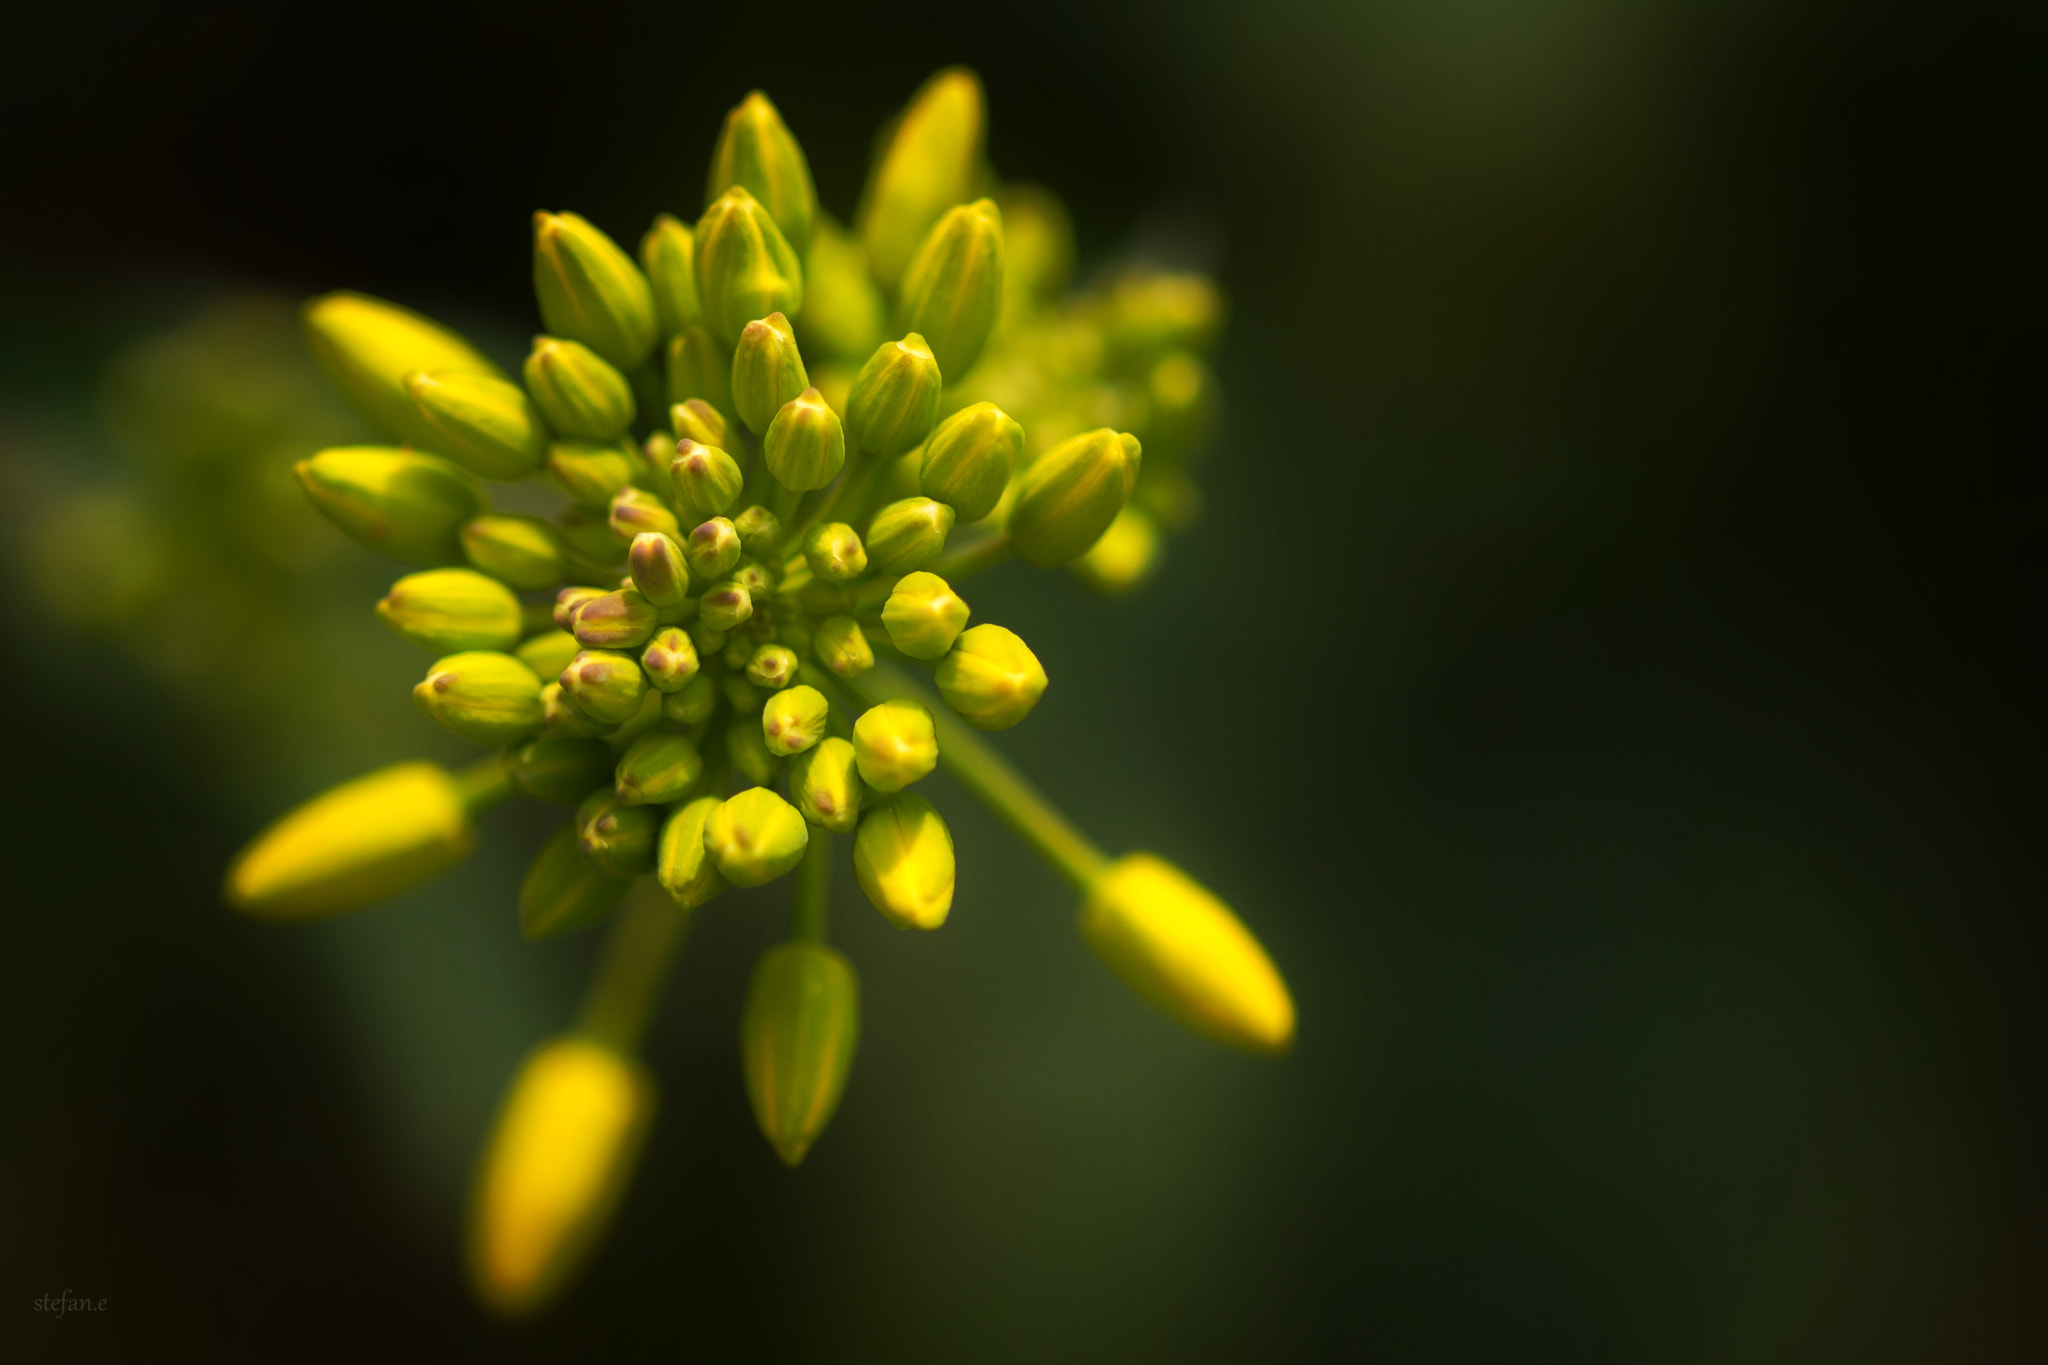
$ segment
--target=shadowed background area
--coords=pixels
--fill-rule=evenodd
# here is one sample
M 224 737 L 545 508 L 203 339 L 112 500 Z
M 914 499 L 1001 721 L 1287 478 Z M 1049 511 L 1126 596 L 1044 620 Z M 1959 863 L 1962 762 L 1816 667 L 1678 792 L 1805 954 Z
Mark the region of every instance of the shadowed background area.
M 2041 320 L 2016 297 L 2036 245 L 2040 21 L 1954 7 L 1640 3 L 1052 4 L 788 13 L 736 6 L 74 7 L 14 42 L 0 99 L 0 457 L 4 457 L 7 939 L 0 992 L 11 1038 L 0 1113 L 0 1332 L 30 1358 L 133 1359 L 169 1344 L 231 1355 L 908 1360 L 2020 1360 L 2047 1348 L 2040 1178 L 2044 601 Z M 530 329 L 529 214 L 571 207 L 626 240 L 662 209 L 694 217 L 718 117 L 752 86 L 768 89 L 807 150 L 826 208 L 850 214 L 874 129 L 934 67 L 958 60 L 987 80 L 994 163 L 1067 197 L 1086 264 L 1135 247 L 1219 274 L 1233 304 L 1220 370 L 1229 423 L 1203 474 L 1210 512 L 1138 598 L 1099 602 L 1062 577 L 998 570 L 966 595 L 1033 642 L 1055 685 L 1004 748 L 1110 849 L 1156 848 L 1215 887 L 1267 942 L 1301 1003 L 1300 1044 L 1277 1064 L 1226 1055 L 1154 1016 L 1085 955 L 1068 890 L 941 778 L 963 868 L 954 920 L 935 936 L 890 931 L 844 877 L 834 931 L 864 977 L 865 1035 L 842 1111 L 802 1169 L 786 1173 L 752 1127 L 734 1055 L 745 973 L 782 926 L 782 890 L 714 903 L 696 932 L 649 1046 L 665 1107 L 610 1244 L 560 1311 L 518 1332 L 488 1322 L 462 1288 L 455 1237 L 470 1158 L 516 1058 L 568 1019 L 593 942 L 521 945 L 511 912 L 520 869 L 551 815 L 502 811 L 467 868 L 394 904 L 314 927 L 245 923 L 217 900 L 225 860 L 279 806 L 402 753 L 455 754 L 405 697 L 420 660 L 368 615 L 393 570 L 344 545 L 267 584 L 274 601 L 360 611 L 265 661 L 267 686 L 321 696 L 333 732 L 237 732 L 232 695 L 177 688 L 29 601 L 33 491 L 112 467 L 99 410 L 110 356 L 226 289 L 293 297 L 345 286 L 401 300 L 516 353 Z M 261 643 L 185 602 L 207 652 Z M 109 1306 L 56 1321 L 30 1304 L 64 1290 Z

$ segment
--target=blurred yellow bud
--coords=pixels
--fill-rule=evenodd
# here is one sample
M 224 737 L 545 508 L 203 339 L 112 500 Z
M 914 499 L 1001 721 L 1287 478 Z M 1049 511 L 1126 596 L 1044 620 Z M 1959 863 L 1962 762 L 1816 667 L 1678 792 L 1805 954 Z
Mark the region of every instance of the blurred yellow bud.
M 917 93 L 898 120 L 887 145 L 873 169 L 863 199 L 859 228 L 875 280 L 886 289 L 895 290 L 925 234 L 947 209 L 968 199 L 980 169 L 985 120 L 984 96 L 978 77 L 966 68 L 949 68 L 934 75 Z
M 875 907 L 900 928 L 933 929 L 941 926 L 949 914 L 955 887 L 955 856 L 950 832 L 927 799 L 907 791 L 868 811 L 861 819 L 854 846 L 854 865 L 859 883 Z
M 798 1166 L 827 1124 L 840 1100 L 858 1041 L 859 993 L 855 971 L 843 956 L 822 942 L 798 941 L 778 945 L 764 954 L 753 974 L 742 1016 L 741 1054 L 748 1097 L 760 1129 L 787 1166 Z
M 340 291 L 308 301 L 303 312 L 306 337 L 312 353 L 347 399 L 371 422 L 398 439 L 431 450 L 436 450 L 440 432 L 423 416 L 405 387 L 407 377 L 417 372 L 470 374 L 503 379 L 502 371 L 458 334 L 402 306 L 361 294 Z

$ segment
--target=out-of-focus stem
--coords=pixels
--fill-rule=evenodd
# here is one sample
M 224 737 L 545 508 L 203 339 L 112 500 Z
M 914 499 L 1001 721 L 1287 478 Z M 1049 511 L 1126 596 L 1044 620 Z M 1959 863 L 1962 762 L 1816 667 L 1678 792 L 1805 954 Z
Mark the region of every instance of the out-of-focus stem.
M 814 827 L 810 832 L 804 857 L 795 874 L 793 893 L 792 938 L 820 943 L 825 940 L 829 909 L 831 832 Z
M 578 1020 L 578 1032 L 625 1052 L 636 1051 L 643 1037 L 671 965 L 687 931 L 693 912 L 680 910 L 655 881 L 647 877 L 635 887 L 620 918 L 612 926 Z

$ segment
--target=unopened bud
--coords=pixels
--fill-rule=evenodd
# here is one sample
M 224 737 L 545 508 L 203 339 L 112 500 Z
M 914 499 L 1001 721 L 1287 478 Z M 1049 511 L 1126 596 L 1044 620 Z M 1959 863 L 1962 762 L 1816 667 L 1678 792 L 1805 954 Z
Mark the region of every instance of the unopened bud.
M 705 825 L 723 801 L 717 796 L 703 796 L 673 810 L 663 825 L 657 844 L 656 878 L 677 905 L 684 910 L 693 909 L 709 900 L 725 887 L 725 882 L 706 846 Z
M 818 743 L 824 734 L 829 714 L 829 704 L 823 694 L 806 684 L 779 690 L 767 700 L 762 712 L 762 730 L 765 743 L 770 752 L 780 756 L 800 754 Z
M 833 522 L 817 525 L 804 535 L 803 546 L 804 556 L 814 575 L 829 582 L 843 582 L 858 578 L 867 570 L 867 555 L 861 540 L 852 527 L 844 523 Z
M 1012 470 L 1025 445 L 1023 428 L 993 403 L 982 402 L 967 407 L 941 423 L 924 447 L 919 476 L 919 492 L 952 507 L 959 525 L 979 521 L 993 512 L 1007 487 Z
M 1001 214 L 992 200 L 986 198 L 950 208 L 929 231 L 903 277 L 898 312 L 900 325 L 924 336 L 942 373 L 956 382 L 970 373 L 996 323 L 1003 298 L 1004 240 Z
M 636 1164 L 657 1101 L 654 1081 L 631 1057 L 585 1039 L 569 1037 L 547 1042 L 527 1058 L 504 1101 L 475 1183 L 469 1230 L 469 1273 L 481 1297 L 496 1311 L 513 1318 L 542 1308 L 566 1288 L 599 1244 Z
M 729 511 L 738 500 L 744 484 L 744 477 L 736 462 L 723 450 L 686 439 L 677 442 L 676 453 L 669 467 L 671 484 L 682 524 L 693 527 Z
M 1282 1052 L 1292 1043 L 1296 1012 L 1285 983 L 1258 941 L 1220 900 L 1172 864 L 1140 852 L 1118 860 L 1095 883 L 1081 911 L 1080 930 L 1097 954 L 1144 997 L 1189 1027 L 1232 1046 L 1260 1052 Z
M 743 433 L 728 421 L 721 410 L 702 398 L 693 398 L 671 405 L 670 419 L 680 446 L 683 439 L 723 450 L 741 448 L 736 442 L 743 440 Z
M 936 425 L 942 381 L 939 367 L 923 337 L 913 332 L 900 340 L 884 342 L 863 365 L 849 394 L 845 425 L 848 438 L 860 449 L 884 458 L 896 458 L 914 449 L 930 435 Z
M 687 596 L 689 584 L 687 564 L 676 542 L 667 534 L 648 532 L 635 537 L 628 554 L 629 571 L 636 589 L 657 608 L 675 606 Z
M 729 631 L 751 618 L 753 611 L 751 595 L 745 586 L 731 579 L 725 579 L 713 584 L 700 598 L 699 620 L 711 630 Z
M 854 724 L 853 742 L 861 775 L 868 786 L 882 793 L 896 793 L 930 773 L 937 763 L 939 749 L 934 722 L 928 709 L 916 701 L 904 699 L 883 702 L 867 710 Z
M 774 513 L 763 505 L 756 504 L 748 507 L 732 520 L 745 556 L 759 562 L 774 557 L 782 536 L 781 523 Z M 756 586 L 750 582 L 748 586 L 752 589 Z
M 582 343 L 622 371 L 632 371 L 646 359 L 657 338 L 655 303 L 647 277 L 612 239 L 575 213 L 539 213 L 534 218 L 534 280 L 544 325 L 552 335 Z
M 572 632 L 586 649 L 613 650 L 634 649 L 645 643 L 658 627 L 658 611 L 654 604 L 635 589 L 627 588 L 600 595 L 583 603 L 576 611 Z
M 979 78 L 965 68 L 949 68 L 934 75 L 915 95 L 896 125 L 888 146 L 877 161 L 863 199 L 860 232 L 875 279 L 885 288 L 894 290 L 928 230 L 948 208 L 967 200 L 980 166 L 985 119 L 984 101 Z
M 872 647 L 855 617 L 844 615 L 826 618 L 812 635 L 812 652 L 819 663 L 835 675 L 844 678 L 856 677 L 872 668 L 876 662 Z
M 612 790 L 601 789 L 591 793 L 577 809 L 576 824 L 579 852 L 607 875 L 627 880 L 654 869 L 656 839 L 661 821 L 660 812 L 628 802 Z
M 688 634 L 678 627 L 665 627 L 655 634 L 641 655 L 641 665 L 653 687 L 665 693 L 678 693 L 698 674 L 700 666 L 699 656 Z
M 696 747 L 686 738 L 675 734 L 655 732 L 642 735 L 633 741 L 617 764 L 614 790 L 619 801 L 627 805 L 666 805 L 681 799 L 697 781 L 704 768 Z
M 1135 487 L 1140 461 L 1140 446 L 1135 437 L 1103 428 L 1070 438 L 1046 452 L 1022 473 L 1008 520 L 1008 532 L 1020 556 L 1037 568 L 1058 567 L 1083 556 L 1110 526 Z
M 540 694 L 543 711 L 543 726 L 547 735 L 576 738 L 604 738 L 614 734 L 619 727 L 600 723 L 583 712 L 557 680 L 544 684 Z
M 764 433 L 780 408 L 808 388 L 809 382 L 792 328 L 782 313 L 776 312 L 746 323 L 736 343 L 732 362 L 731 389 L 737 414 L 749 429 L 758 434 Z
M 538 407 L 518 385 L 491 375 L 444 371 L 412 373 L 403 383 L 422 420 L 437 433 L 428 447 L 477 474 L 500 481 L 516 481 L 531 474 L 544 458 L 550 433 Z
M 479 375 L 503 379 L 500 369 L 455 332 L 403 307 L 365 295 L 341 291 L 308 301 L 303 314 L 306 337 L 315 358 L 352 405 L 377 427 L 402 441 L 431 450 L 438 448 L 441 434 L 422 414 L 405 387 L 406 378 L 416 373 Z
M 549 336 L 538 336 L 523 369 L 527 389 L 553 429 L 568 438 L 601 442 L 615 439 L 629 428 L 637 411 L 632 389 L 624 375 L 591 349 L 579 343 Z
M 351 909 L 411 888 L 458 864 L 474 846 L 474 834 L 459 780 L 433 764 L 417 762 L 395 765 L 333 787 L 279 818 L 238 853 L 226 877 L 227 902 L 245 913 L 268 919 L 311 918 Z
M 547 630 L 521 642 L 512 652 L 536 674 L 542 680 L 555 680 L 582 647 L 571 633 L 561 630 Z
M 955 889 L 955 854 L 949 830 L 930 803 L 918 794 L 905 792 L 868 811 L 861 819 L 854 847 L 854 865 L 859 882 L 873 905 L 899 928 L 932 930 L 945 923 Z
M 525 664 L 510 654 L 470 650 L 452 654 L 433 663 L 425 679 L 414 687 L 414 702 L 425 714 L 462 739 L 486 747 L 501 748 L 523 738 L 541 725 L 543 718 L 539 680 Z
M 696 224 L 694 264 L 699 302 L 711 331 L 728 344 L 736 343 L 747 322 L 776 312 L 799 313 L 803 300 L 801 261 L 772 217 L 745 187 L 735 185 L 719 195 Z
M 755 649 L 745 668 L 747 678 L 753 685 L 770 690 L 786 688 L 794 681 L 799 664 L 798 656 L 793 650 L 783 645 L 771 643 L 762 645 Z
M 522 626 L 519 600 L 503 584 L 469 569 L 432 569 L 400 578 L 376 607 L 377 616 L 397 633 L 417 645 L 442 653 L 476 650 L 506 650 L 518 640 Z
M 790 771 L 790 791 L 805 819 L 830 831 L 841 833 L 851 832 L 857 824 L 866 794 L 866 786 L 860 775 L 853 744 L 839 737 L 827 737 L 795 756 Z
M 554 528 L 540 518 L 503 514 L 486 514 L 466 522 L 458 532 L 462 550 L 471 565 L 519 591 L 547 590 L 560 582 L 563 571 L 563 548 Z
M 756 786 L 731 797 L 712 813 L 705 826 L 705 844 L 722 875 L 735 886 L 748 887 L 762 885 L 791 871 L 801 859 L 808 842 L 807 824 L 794 808 L 766 787 Z
M 773 103 L 757 89 L 729 112 L 710 163 L 706 197 L 709 203 L 735 184 L 746 188 L 773 218 L 794 251 L 801 256 L 809 248 L 817 200 L 807 160 Z
M 604 589 L 584 586 L 573 586 L 560 589 L 556 595 L 552 616 L 556 625 L 566 631 L 573 631 L 575 616 L 583 604 L 606 593 Z
M 866 359 L 885 335 L 886 318 L 882 298 L 870 275 L 866 258 L 860 246 L 827 218 L 819 217 L 805 264 L 805 306 L 801 317 L 806 348 L 852 364 Z M 833 390 L 815 373 L 812 380 L 832 398 Z
M 969 607 L 942 577 L 928 572 L 913 572 L 898 580 L 882 610 L 883 623 L 893 645 L 909 657 L 928 660 L 940 659 L 952 648 L 970 614 Z
M 988 731 L 1011 728 L 1027 716 L 1047 688 L 1048 678 L 1041 664 L 1019 636 L 1000 625 L 984 624 L 963 632 L 951 652 L 941 660 L 936 671 L 936 683 L 947 705 L 975 728 Z
M 684 725 L 696 725 L 708 719 L 716 709 L 718 694 L 715 682 L 709 674 L 699 672 L 680 688 L 664 697 L 662 705 L 662 715 L 665 720 Z
M 629 484 L 636 470 L 636 461 L 633 453 L 619 444 L 576 441 L 558 441 L 550 445 L 546 468 L 547 480 L 579 507 L 598 509 L 607 508 L 612 497 Z
M 549 734 L 508 750 L 505 759 L 506 770 L 515 788 L 531 798 L 556 805 L 575 806 L 611 779 L 615 760 L 611 750 L 604 742 L 593 738 Z
M 294 466 L 297 478 L 313 505 L 338 527 L 363 545 L 406 563 L 431 566 L 461 561 L 458 529 L 486 507 L 485 494 L 473 476 L 445 460 L 393 447 L 357 446 L 326 449 Z
M 818 389 L 810 388 L 782 406 L 771 421 L 762 448 L 770 471 L 783 486 L 800 492 L 825 487 L 837 477 L 845 461 L 845 435 L 840 416 L 827 404 Z
M 927 497 L 917 496 L 893 502 L 877 512 L 864 539 L 871 571 L 886 578 L 904 575 L 922 568 L 940 555 L 956 518 L 952 507 Z
M 683 533 L 675 515 L 664 499 L 643 489 L 630 485 L 615 492 L 608 506 L 608 522 L 615 535 L 628 544 L 640 534 L 652 532 L 679 539 Z
M 696 296 L 693 263 L 694 231 L 666 212 L 657 216 L 640 244 L 640 263 L 648 281 L 656 318 L 656 332 L 661 337 L 674 338 L 700 320 L 701 310 Z
M 822 942 L 796 941 L 773 946 L 759 961 L 749 987 L 741 1024 L 742 1063 L 748 1096 L 759 1128 L 786 1166 L 797 1167 L 830 1121 L 843 1092 L 856 1049 L 859 1029 L 859 990 L 854 970 L 843 956 Z
M 571 824 L 555 834 L 537 855 L 522 882 L 519 903 L 521 935 L 529 940 L 540 940 L 589 928 L 614 915 L 630 890 L 630 881 L 610 876 L 580 853 L 577 824 Z
M 629 654 L 603 649 L 586 649 L 575 657 L 559 677 L 567 695 L 580 710 L 601 724 L 618 725 L 632 718 L 639 712 L 646 687 L 646 680 L 637 661 Z
M 734 523 L 723 516 L 715 516 L 703 522 L 690 531 L 684 553 L 691 572 L 700 581 L 711 581 L 722 577 L 739 561 L 743 547 Z

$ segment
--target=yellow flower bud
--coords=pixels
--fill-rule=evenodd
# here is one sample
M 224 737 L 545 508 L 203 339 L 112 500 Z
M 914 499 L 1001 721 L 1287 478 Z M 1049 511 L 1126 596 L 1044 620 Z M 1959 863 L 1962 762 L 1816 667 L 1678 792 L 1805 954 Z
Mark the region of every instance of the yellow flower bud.
M 804 819 L 834 833 L 852 832 L 860 815 L 867 789 L 859 774 L 854 746 L 843 738 L 829 737 L 796 756 L 791 765 L 790 790 Z
M 1229 1045 L 1253 1051 L 1282 1052 L 1292 1043 L 1296 1011 L 1287 987 L 1263 948 L 1227 906 L 1178 868 L 1150 854 L 1138 853 L 1119 859 L 1097 880 L 1081 910 L 1080 929 L 1094 951 L 1140 994 L 1184 1024 Z
M 859 1017 L 857 977 L 845 957 L 821 942 L 797 941 L 770 948 L 755 969 L 744 1008 L 741 1029 L 743 1073 L 750 1102 L 760 1129 L 787 1166 L 796 1167 L 828 1123 L 841 1097 L 857 1044 Z
M 647 357 L 657 338 L 656 306 L 649 282 L 632 260 L 610 237 L 577 214 L 537 212 L 534 221 L 534 284 L 544 324 L 552 335 L 581 343 L 622 371 L 634 371 Z
M 696 296 L 693 265 L 694 241 L 693 230 L 668 213 L 659 214 L 640 244 L 640 261 L 650 286 L 659 336 L 674 338 L 699 321 L 701 310 Z M 685 394 L 683 398 L 703 395 Z
M 418 709 L 459 737 L 484 747 L 500 748 L 520 740 L 542 725 L 544 717 L 539 680 L 525 664 L 510 654 L 487 651 L 467 651 L 449 655 L 432 664 L 425 679 L 415 686 L 413 694 Z
M 949 207 L 967 200 L 980 168 L 985 119 L 984 100 L 979 79 L 965 68 L 949 68 L 934 75 L 916 94 L 896 124 L 888 146 L 876 163 L 863 198 L 859 229 L 875 279 L 886 289 L 894 289 L 928 230 Z
M 969 607 L 944 579 L 935 574 L 921 571 L 907 574 L 896 583 L 882 610 L 883 623 L 892 643 L 907 656 L 926 660 L 941 659 L 952 648 L 969 616 Z
M 704 903 L 720 892 L 726 884 L 706 846 L 705 827 L 712 814 L 724 803 L 718 796 L 704 796 L 674 809 L 663 826 L 657 845 L 656 878 L 679 907 L 688 911 Z
M 804 392 L 810 385 L 791 325 L 782 313 L 778 312 L 745 323 L 734 349 L 730 387 L 738 417 L 757 435 L 763 434 L 781 407 Z
M 949 209 L 930 230 L 904 275 L 898 311 L 900 326 L 924 335 L 942 373 L 953 383 L 969 375 L 995 326 L 1003 298 L 1004 241 L 1001 214 L 992 200 L 985 198 Z
M 1011 728 L 1028 715 L 1049 684 L 1041 663 L 1019 636 L 1000 625 L 984 624 L 965 631 L 937 667 L 935 679 L 941 695 L 952 710 L 976 729 L 991 731 Z
M 870 708 L 855 722 L 853 742 L 861 775 L 869 786 L 883 793 L 897 792 L 931 772 L 938 761 L 938 743 L 933 719 L 928 709 L 914 700 L 889 700 Z
M 1081 557 L 1101 538 L 1128 500 L 1136 484 L 1141 454 L 1140 443 L 1132 436 L 1103 428 L 1070 438 L 1041 455 L 1019 478 L 1008 522 L 1010 536 L 1021 557 L 1037 568 L 1058 567 Z
M 802 262 L 773 218 L 744 186 L 733 185 L 709 205 L 696 225 L 694 265 L 698 299 L 711 332 L 729 345 L 736 342 L 748 322 L 778 312 L 797 314 L 803 305 Z
M 402 306 L 361 294 L 342 291 L 311 300 L 304 307 L 305 336 L 316 359 L 353 406 L 378 427 L 405 442 L 435 451 L 441 434 L 421 413 L 404 386 L 407 377 L 418 372 L 471 374 L 503 379 L 500 369 L 457 334 Z
M 813 653 L 818 662 L 837 676 L 848 678 L 856 677 L 875 666 L 875 658 L 872 647 L 855 618 L 845 615 L 836 615 L 828 618 L 819 625 L 812 638 Z
M 294 472 L 312 504 L 341 530 L 365 546 L 403 562 L 421 565 L 453 564 L 463 559 L 458 530 L 488 506 L 485 492 L 473 475 L 438 457 L 390 447 L 360 446 L 326 449 L 294 465 Z
M 769 751 L 779 756 L 799 754 L 815 745 L 823 736 L 829 713 L 829 705 L 822 693 L 805 684 L 778 691 L 766 701 L 761 715 L 764 741 Z
M 471 650 L 505 650 L 519 639 L 522 621 L 519 599 L 503 584 L 472 570 L 448 568 L 412 574 L 399 579 L 376 607 L 377 616 L 397 633 L 417 645 L 443 653 Z
M 803 816 L 768 788 L 756 786 L 734 795 L 711 814 L 705 826 L 704 841 L 721 874 L 736 886 L 749 887 L 762 885 L 791 871 L 802 858 L 809 836 Z
M 935 929 L 948 917 L 955 887 L 955 856 L 950 832 L 929 802 L 917 794 L 905 792 L 866 813 L 861 820 L 854 847 L 854 865 L 859 882 L 872 903 L 898 928 Z
M 554 430 L 571 439 L 606 442 L 625 433 L 638 411 L 631 386 L 625 375 L 592 349 L 577 342 L 543 335 L 536 337 L 523 370 L 526 387 Z
M 533 472 L 544 457 L 550 433 L 537 407 L 517 385 L 489 375 L 415 372 L 403 382 L 422 419 L 437 432 L 429 447 L 485 478 L 516 482 Z
M 477 1292 L 493 1309 L 511 1316 L 538 1310 L 565 1288 L 600 1241 L 632 1174 L 657 1102 L 654 1081 L 636 1061 L 612 1049 L 581 1038 L 565 1037 L 545 1043 L 526 1059 L 506 1098 L 481 1161 L 472 1197 L 468 1263 Z

